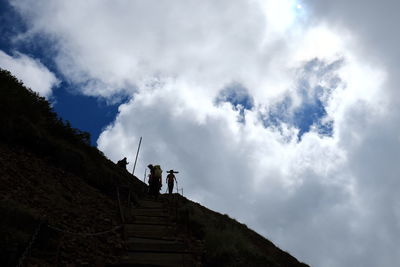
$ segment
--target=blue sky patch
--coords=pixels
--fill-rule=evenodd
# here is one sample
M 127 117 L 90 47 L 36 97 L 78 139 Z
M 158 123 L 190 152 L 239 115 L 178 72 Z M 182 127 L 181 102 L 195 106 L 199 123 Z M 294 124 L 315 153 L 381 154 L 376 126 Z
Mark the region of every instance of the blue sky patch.
M 300 105 L 296 106 L 291 96 L 287 95 L 282 100 L 270 107 L 268 113 L 263 120 L 266 127 L 273 127 L 280 130 L 280 124 L 285 123 L 297 128 L 299 131 L 297 137 L 299 142 L 303 135 L 314 128 L 320 135 L 328 136 L 332 136 L 334 127 L 334 122 L 330 120 L 326 120 L 327 113 L 325 107 L 325 101 L 334 90 L 343 83 L 336 73 L 336 70 L 343 64 L 343 59 L 339 59 L 331 63 L 327 63 L 319 59 L 313 59 L 304 65 L 300 72 L 296 90 L 297 97 L 300 98 Z
M 67 86 L 64 82 L 61 87 L 53 91 L 53 95 L 56 102 L 53 107 L 56 112 L 65 120 L 69 120 L 73 127 L 78 128 L 91 134 L 91 141 L 92 145 L 96 145 L 96 142 L 104 127 L 113 122 L 118 113 L 118 108 L 121 103 L 111 105 L 107 103 L 107 101 L 103 99 L 84 95 L 71 93 Z M 123 99 L 123 103 L 129 100 L 127 99 Z
M 233 83 L 220 91 L 215 101 L 216 106 L 217 105 L 223 102 L 227 102 L 231 104 L 234 110 L 239 111 L 239 116 L 237 121 L 245 123 L 245 116 L 244 111 L 253 109 L 254 105 L 254 101 L 253 97 L 249 94 L 248 90 L 242 85 L 238 83 Z
M 10 41 L 18 34 L 26 31 L 26 26 L 22 19 L 16 12 L 12 6 L 11 7 L 8 1 L 1 1 L 0 4 L 0 47 L 3 51 L 8 52 L 13 49 L 13 45 Z

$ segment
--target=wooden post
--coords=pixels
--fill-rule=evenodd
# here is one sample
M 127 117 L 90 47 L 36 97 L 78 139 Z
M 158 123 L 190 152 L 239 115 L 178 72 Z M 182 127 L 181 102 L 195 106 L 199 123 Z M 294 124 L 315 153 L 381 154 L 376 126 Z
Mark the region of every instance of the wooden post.
M 130 184 L 129 186 L 128 184 L 129 188 L 128 197 L 127 203 L 128 209 L 129 212 L 130 206 L 131 192 Z
M 122 223 L 123 225 L 125 221 L 123 211 L 123 207 L 122 209 L 120 198 L 119 187 L 117 187 L 117 197 L 119 209 Z

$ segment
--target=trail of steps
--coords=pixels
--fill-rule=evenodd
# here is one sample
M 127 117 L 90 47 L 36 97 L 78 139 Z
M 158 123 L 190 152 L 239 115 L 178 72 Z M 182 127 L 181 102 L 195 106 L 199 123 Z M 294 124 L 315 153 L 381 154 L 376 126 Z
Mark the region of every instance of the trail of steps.
M 139 206 L 130 210 L 130 216 L 124 226 L 124 233 L 126 241 L 127 252 L 121 259 L 120 263 L 116 266 L 151 266 L 178 267 L 182 266 L 187 267 L 192 267 L 201 266 L 200 262 L 197 256 L 201 254 L 198 249 L 190 248 L 187 237 L 183 236 L 178 236 L 179 229 L 177 229 L 177 225 L 171 220 L 168 204 L 162 200 L 145 199 L 139 202 Z

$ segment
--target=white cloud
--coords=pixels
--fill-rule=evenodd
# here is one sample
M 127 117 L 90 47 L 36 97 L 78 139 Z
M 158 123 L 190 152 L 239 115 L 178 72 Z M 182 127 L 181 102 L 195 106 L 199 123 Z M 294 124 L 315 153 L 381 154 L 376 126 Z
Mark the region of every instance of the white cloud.
M 40 62 L 26 55 L 20 53 L 16 53 L 12 56 L 9 55 L 0 50 L 0 67 L 9 71 L 19 79 L 22 80 L 25 85 L 41 95 L 41 96 L 48 97 L 51 95 L 53 87 L 58 85 L 59 82 L 55 75 L 50 71 Z
M 379 38 L 371 38 L 363 28 L 364 14 L 353 11 L 355 20 L 335 20 L 341 11 L 348 12 L 343 0 L 337 5 L 330 1 L 304 2 L 282 1 L 282 6 L 275 1 L 201 1 L 115 1 L 111 4 L 107 1 L 20 1 L 12 2 L 31 25 L 29 34 L 44 33 L 54 41 L 59 53 L 55 60 L 61 72 L 73 82 L 82 86 L 83 93 L 111 97 L 122 89 L 132 95 L 131 101 L 120 106 L 117 118 L 100 136 L 97 144 L 113 161 L 126 156 L 133 159 L 140 135 L 144 137 L 137 172 L 141 178 L 147 163 L 160 163 L 164 169 L 179 169 L 178 181 L 188 196 L 214 209 L 227 213 L 254 228 L 300 259 L 314 266 L 394 266 L 399 260 L 399 198 L 396 191 L 400 184 L 397 178 L 400 144 L 398 136 L 399 112 L 394 84 L 399 76 L 391 58 L 398 58 L 394 49 L 372 53 L 374 47 L 394 48 L 398 43 L 394 33 L 389 39 L 391 43 L 383 45 Z M 277 103 L 287 96 L 293 99 L 296 107 L 304 105 L 299 80 L 305 80 L 313 91 L 318 86 L 325 88 L 321 97 L 328 118 L 334 122 L 332 137 L 322 136 L 315 130 L 308 132 L 297 142 L 298 129 L 288 122 L 276 128 L 266 127 L 261 119 Z M 254 108 L 244 111 L 245 123 L 238 121 L 239 112 L 226 103 L 215 105 L 215 98 L 224 87 L 236 82 L 245 87 L 254 100 Z M 302 76 L 305 66 L 316 57 L 323 63 L 343 59 L 341 67 L 330 69 L 330 74 Z M 382 30 L 373 32 L 373 36 L 386 37 Z M 334 12 L 321 5 L 335 6 Z M 332 79 L 337 77 L 340 81 L 337 86 Z M 367 39 L 369 44 L 360 46 Z

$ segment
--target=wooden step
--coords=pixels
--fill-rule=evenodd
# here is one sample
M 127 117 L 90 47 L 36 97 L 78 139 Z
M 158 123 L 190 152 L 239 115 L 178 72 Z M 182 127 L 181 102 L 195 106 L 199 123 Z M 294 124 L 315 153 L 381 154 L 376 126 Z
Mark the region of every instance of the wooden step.
M 175 227 L 173 227 L 165 225 L 152 225 L 132 224 L 127 224 L 124 226 L 125 236 L 130 237 L 140 237 L 153 238 L 168 239 L 172 239 L 176 236 Z
M 142 208 L 155 209 L 163 209 L 165 206 L 163 202 L 159 202 L 148 200 L 141 200 L 143 201 L 139 201 L 139 203 L 138 208 Z
M 160 252 L 183 253 L 187 253 L 188 251 L 187 247 L 182 241 L 164 240 L 153 239 L 137 238 L 129 238 L 126 243 L 129 251 L 156 252 Z
M 195 260 L 193 258 L 191 254 L 185 253 L 170 253 L 148 252 L 130 252 L 121 258 L 120 264 L 128 264 L 133 265 L 144 264 L 163 267 L 170 267 L 191 266 L 196 266 Z
M 151 216 L 135 215 L 137 216 L 132 216 L 131 221 L 132 223 L 143 224 L 169 224 L 170 222 L 169 217 L 163 216 L 164 217 Z
M 169 217 L 168 211 L 164 209 L 148 209 L 138 208 L 134 208 L 131 212 L 131 213 L 133 216 L 137 215 L 157 217 Z

